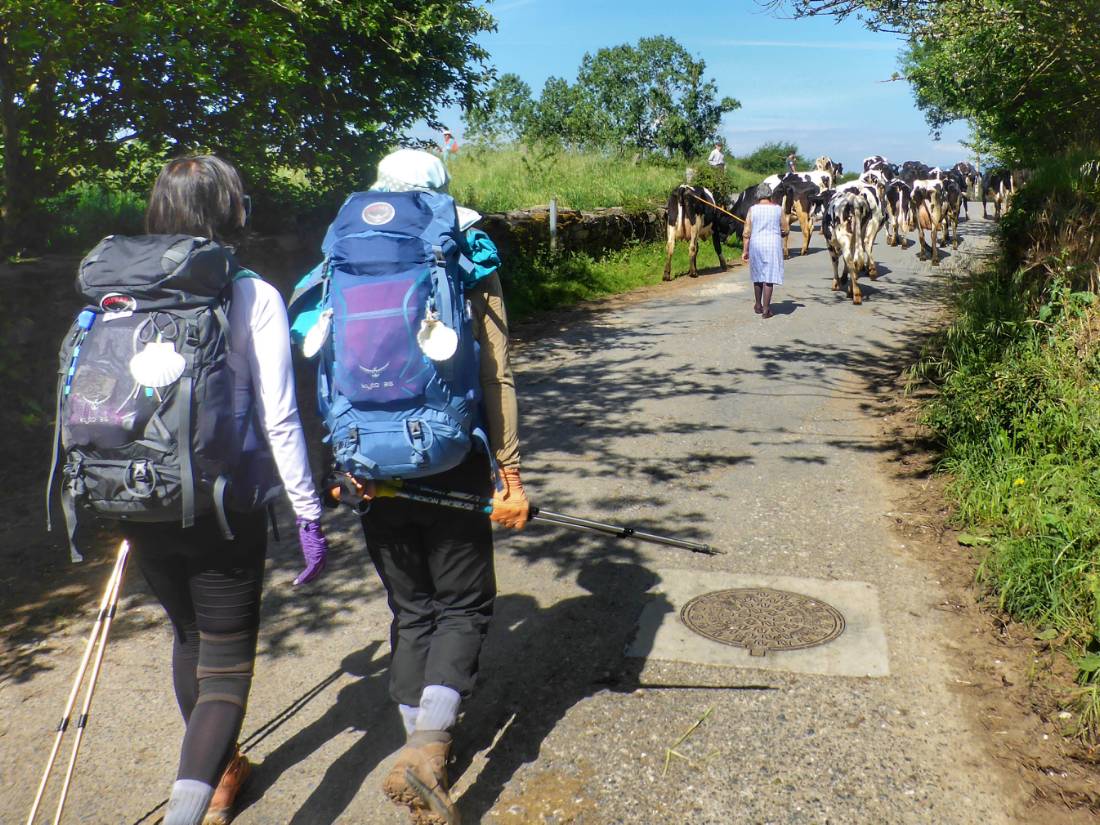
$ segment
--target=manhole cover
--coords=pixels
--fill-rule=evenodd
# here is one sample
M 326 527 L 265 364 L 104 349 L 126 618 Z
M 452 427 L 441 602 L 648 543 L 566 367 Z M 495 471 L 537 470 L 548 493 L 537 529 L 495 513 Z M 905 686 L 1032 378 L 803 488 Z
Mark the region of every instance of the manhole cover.
M 698 634 L 724 644 L 747 648 L 752 656 L 763 656 L 769 651 L 796 650 L 820 645 L 835 639 L 844 631 L 845 623 L 842 614 L 830 605 L 802 594 L 765 588 L 745 588 L 710 592 L 692 599 L 682 609 L 680 615 L 685 625 Z

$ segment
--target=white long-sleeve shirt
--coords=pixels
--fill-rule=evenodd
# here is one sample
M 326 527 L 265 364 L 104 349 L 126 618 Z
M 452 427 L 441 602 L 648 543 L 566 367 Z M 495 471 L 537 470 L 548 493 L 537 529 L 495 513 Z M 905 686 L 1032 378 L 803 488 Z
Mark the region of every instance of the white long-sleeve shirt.
M 286 309 L 278 290 L 259 278 L 245 277 L 233 281 L 229 314 L 230 342 L 228 361 L 234 377 L 234 410 L 240 416 L 247 416 L 254 409 L 257 422 L 262 427 L 287 494 L 296 515 L 311 520 L 320 519 L 322 508 L 312 480 L 306 442 L 297 407 Z

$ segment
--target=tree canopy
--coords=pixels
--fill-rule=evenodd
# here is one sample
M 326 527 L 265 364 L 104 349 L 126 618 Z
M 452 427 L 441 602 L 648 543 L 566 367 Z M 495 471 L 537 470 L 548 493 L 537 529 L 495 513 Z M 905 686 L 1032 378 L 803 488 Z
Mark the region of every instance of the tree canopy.
M 468 105 L 489 77 L 486 53 L 474 37 L 494 26 L 491 16 L 474 0 L 188 0 L 112 0 L 0 0 L 0 142 L 3 146 L 5 238 L 10 242 L 29 203 L 97 170 L 109 170 L 132 160 L 134 150 L 157 157 L 198 150 L 218 151 L 237 163 L 254 182 L 261 183 L 279 166 L 292 166 L 322 183 L 339 181 L 343 189 L 363 181 L 372 159 L 420 118 L 433 122 L 434 112 L 451 104 Z
M 934 131 L 956 118 L 970 120 L 978 136 L 995 144 L 1001 156 L 1026 164 L 1077 145 L 1095 145 L 1100 128 L 1100 20 L 1100 4 L 1092 0 L 802 0 L 776 0 L 767 5 L 792 9 L 796 16 L 856 16 L 873 30 L 902 33 L 910 43 L 903 60 L 903 72 Z
M 740 103 L 731 97 L 719 97 L 715 80 L 704 78 L 705 61 L 695 58 L 672 37 L 660 36 L 640 39 L 636 45 L 622 44 L 584 55 L 574 84 L 556 76 L 548 78 L 537 101 L 531 97 L 530 88 L 515 75 L 502 75 L 476 110 L 467 115 L 467 126 L 475 136 L 490 139 L 502 137 L 554 142 L 577 147 L 651 151 L 688 155 L 698 154 L 715 135 L 724 114 L 740 108 Z

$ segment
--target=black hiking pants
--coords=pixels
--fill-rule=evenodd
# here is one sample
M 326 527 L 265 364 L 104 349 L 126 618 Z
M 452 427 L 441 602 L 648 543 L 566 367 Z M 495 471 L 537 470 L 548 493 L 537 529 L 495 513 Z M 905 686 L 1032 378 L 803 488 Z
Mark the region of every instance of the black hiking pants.
M 480 651 L 490 623 L 496 592 L 491 524 L 488 515 L 402 499 L 375 499 L 362 519 L 368 551 L 386 591 L 392 616 L 391 635 L 390 696 L 398 703 L 418 707 L 423 687 L 442 684 L 468 697 L 476 681 Z M 420 486 L 492 496 L 492 485 L 487 457 L 476 450 L 459 466 L 442 474 L 413 480 Z
M 143 576 L 168 615 L 175 631 L 172 658 L 175 696 L 186 725 L 177 779 L 192 779 L 215 787 L 231 757 L 241 729 L 252 679 L 260 618 L 260 603 L 267 544 L 267 519 L 264 510 L 246 514 L 229 514 L 235 540 L 225 541 L 213 516 L 197 519 L 194 527 L 184 530 L 176 524 L 125 524 L 123 531 L 130 541 Z

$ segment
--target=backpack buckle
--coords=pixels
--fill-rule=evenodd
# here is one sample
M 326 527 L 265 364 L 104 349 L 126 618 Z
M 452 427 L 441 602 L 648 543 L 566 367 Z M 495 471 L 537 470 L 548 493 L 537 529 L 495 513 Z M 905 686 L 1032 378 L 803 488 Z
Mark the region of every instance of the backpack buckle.
M 184 338 L 187 345 L 193 348 L 197 348 L 201 343 L 201 341 L 198 327 L 194 324 L 188 323 L 186 327 Z
M 83 459 L 78 456 L 66 463 L 63 469 L 63 473 L 68 482 L 69 491 L 74 498 L 82 496 L 86 493 L 86 484 L 84 478 Z
M 434 442 L 432 431 L 419 420 L 415 419 L 408 419 L 405 424 L 408 442 L 413 451 L 413 462 L 419 466 L 427 461 L 427 454 Z
M 125 489 L 137 498 L 152 498 L 158 479 L 156 472 L 151 463 L 146 460 L 130 462 L 127 466 L 124 478 Z

